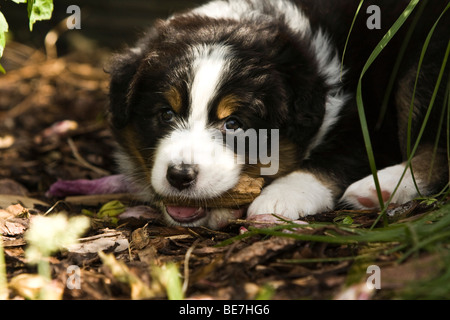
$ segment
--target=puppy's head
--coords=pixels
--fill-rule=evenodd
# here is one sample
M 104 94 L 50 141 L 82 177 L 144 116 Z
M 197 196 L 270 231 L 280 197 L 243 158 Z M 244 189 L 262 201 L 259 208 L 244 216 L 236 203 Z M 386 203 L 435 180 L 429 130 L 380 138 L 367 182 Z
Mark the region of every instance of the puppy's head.
M 293 44 L 288 33 L 276 26 L 248 24 L 190 16 L 161 22 L 134 48 L 117 57 L 111 65 L 110 108 L 112 128 L 120 147 L 118 158 L 122 170 L 140 190 L 143 199 L 155 203 L 164 197 L 205 200 L 222 195 L 235 186 L 244 172 L 253 176 L 259 175 L 264 166 L 271 166 L 257 157 L 265 142 L 267 154 L 274 153 L 273 146 L 277 147 L 277 155 L 273 154 L 271 160 L 279 162 L 269 179 L 285 174 L 296 166 L 308 148 L 300 146 L 315 134 L 323 116 L 323 101 L 313 101 L 314 92 L 324 87 L 319 77 L 315 75 L 314 59 L 310 59 L 309 51 Z M 204 208 L 162 207 L 166 221 L 172 224 L 193 226 L 204 225 L 214 228 L 220 225 L 226 210 L 210 210 Z M 311 119 L 302 127 L 293 124 L 309 113 L 315 103 L 315 119 Z M 230 142 L 240 137 L 247 141 L 243 149 Z M 305 112 L 298 114 L 295 106 L 298 102 L 304 104 Z M 272 129 L 279 130 L 276 141 L 271 141 Z M 235 217 L 241 214 L 240 210 L 230 214 Z M 252 150 L 256 152 L 256 160 L 250 156 Z

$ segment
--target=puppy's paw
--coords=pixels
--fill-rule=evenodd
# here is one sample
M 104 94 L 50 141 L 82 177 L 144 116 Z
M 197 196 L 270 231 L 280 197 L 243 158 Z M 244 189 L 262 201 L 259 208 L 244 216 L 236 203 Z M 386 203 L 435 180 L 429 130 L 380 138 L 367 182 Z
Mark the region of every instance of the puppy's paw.
M 378 198 L 374 181 L 372 175 L 369 176 L 350 185 L 345 192 L 340 201 L 342 203 L 357 209 L 371 209 L 380 208 L 380 204 Z M 385 203 L 388 201 L 395 189 L 405 168 L 405 164 L 401 164 L 383 169 L 378 172 L 378 177 L 381 189 L 382 198 Z M 410 170 L 407 171 L 399 187 L 393 197 L 391 202 L 394 203 L 401 204 L 409 201 L 417 197 L 418 193 L 415 187 Z M 417 181 L 420 187 L 420 181 L 415 180 Z
M 254 215 L 271 214 L 276 214 L 294 220 L 304 216 L 311 215 L 331 209 L 333 206 L 333 201 L 332 192 L 313 175 L 309 173 L 299 172 L 294 172 L 285 177 L 280 178 L 276 180 L 268 186 L 264 188 L 260 196 L 256 198 L 250 206 L 247 213 L 249 217 Z

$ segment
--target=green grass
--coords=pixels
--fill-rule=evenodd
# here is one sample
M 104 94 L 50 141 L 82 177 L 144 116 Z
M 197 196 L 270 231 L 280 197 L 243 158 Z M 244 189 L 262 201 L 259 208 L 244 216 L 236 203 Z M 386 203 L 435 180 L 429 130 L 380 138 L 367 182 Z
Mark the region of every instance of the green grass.
M 394 37 L 420 2 L 419 11 L 414 19 L 410 28 L 407 33 L 400 51 L 391 76 L 388 85 L 378 123 L 384 118 L 385 109 L 387 108 L 387 101 L 392 91 L 394 80 L 397 74 L 400 62 L 405 53 L 407 45 L 411 39 L 412 32 L 416 26 L 424 8 L 427 4 L 427 1 L 411 0 L 406 9 L 388 31 L 373 51 L 362 70 L 358 84 L 356 96 L 358 111 L 360 122 L 370 166 L 377 192 L 379 203 L 382 209 L 382 213 L 379 218 L 384 218 L 385 223 L 388 223 L 385 214 L 387 207 L 384 203 L 377 173 L 377 167 L 364 108 L 362 81 L 365 74 L 386 46 Z M 435 29 L 442 17 L 450 7 L 449 3 L 430 31 L 422 49 L 417 72 L 408 120 L 407 145 L 407 154 L 408 156 L 407 165 L 395 189 L 387 203 L 390 203 L 396 192 L 407 170 L 411 170 L 411 162 L 418 147 L 428 122 L 429 117 L 433 109 L 438 90 L 441 84 L 449 57 L 450 41 L 449 41 L 445 55 L 430 103 L 417 139 L 411 151 L 411 136 L 412 116 L 416 89 L 424 57 Z M 363 1 L 362 0 L 354 17 L 359 14 L 360 8 Z M 353 26 L 352 24 L 347 41 L 350 41 L 350 37 Z M 440 124 L 439 135 L 444 122 L 441 120 Z M 377 218 L 373 226 L 379 222 Z M 442 112 L 442 119 L 446 113 Z M 416 184 L 416 188 L 420 195 L 420 192 Z M 447 136 L 448 134 L 448 124 L 447 126 Z M 438 148 L 435 147 L 435 153 Z
M 330 263 L 346 261 L 361 262 L 367 261 L 387 263 L 377 259 L 389 257 L 391 265 L 399 265 L 411 258 L 416 258 L 425 253 L 442 255 L 445 265 L 443 274 L 430 275 L 430 281 L 423 281 L 406 286 L 396 297 L 410 299 L 416 294 L 417 298 L 433 297 L 450 299 L 450 282 L 443 283 L 442 280 L 450 278 L 450 203 L 436 205 L 436 209 L 401 222 L 392 223 L 385 227 L 371 229 L 361 227 L 357 225 L 348 225 L 333 222 L 305 224 L 288 223 L 270 228 L 254 228 L 250 227 L 248 232 L 222 242 L 220 245 L 228 245 L 238 240 L 258 236 L 273 236 L 290 238 L 311 243 L 325 243 L 333 245 L 349 245 L 353 247 L 356 255 L 349 256 L 300 259 L 282 259 L 277 262 L 293 264 Z M 431 288 L 417 292 L 416 287 L 423 288 Z M 361 270 L 363 277 L 365 271 Z
M 301 241 L 320 242 L 335 244 L 357 244 L 362 245 L 370 243 L 388 243 L 397 244 L 391 252 L 402 250 L 404 253 L 399 260 L 401 262 L 413 253 L 432 244 L 440 243 L 441 240 L 446 240 L 450 243 L 450 203 L 444 205 L 438 209 L 421 216 L 414 221 L 393 223 L 386 227 L 372 229 L 349 226 L 343 224 L 329 223 L 297 224 L 292 222 L 269 228 L 249 228 L 249 232 L 224 241 L 220 245 L 227 245 L 237 240 L 258 235 L 286 237 Z M 308 234 L 302 233 L 301 229 L 313 229 L 320 230 L 322 234 Z
M 6 299 L 8 296 L 7 280 L 6 273 L 6 267 L 4 254 L 2 234 L 0 232 L 0 300 Z

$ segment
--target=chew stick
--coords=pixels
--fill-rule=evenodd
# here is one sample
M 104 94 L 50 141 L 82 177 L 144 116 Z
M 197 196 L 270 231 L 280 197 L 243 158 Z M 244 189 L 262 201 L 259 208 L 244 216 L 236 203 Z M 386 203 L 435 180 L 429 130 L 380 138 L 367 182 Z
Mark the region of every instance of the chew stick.
M 236 208 L 250 204 L 261 192 L 264 182 L 264 178 L 252 178 L 244 174 L 237 185 L 232 189 L 222 195 L 221 196 L 209 199 L 193 199 L 171 198 L 166 198 L 162 201 L 165 205 L 170 206 L 200 207 L 217 208 Z

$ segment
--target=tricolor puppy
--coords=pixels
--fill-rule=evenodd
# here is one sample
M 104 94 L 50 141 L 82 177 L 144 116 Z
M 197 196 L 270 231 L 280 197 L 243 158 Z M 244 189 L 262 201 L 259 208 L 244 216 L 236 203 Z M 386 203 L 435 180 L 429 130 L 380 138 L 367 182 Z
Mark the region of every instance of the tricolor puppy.
M 264 176 L 266 183 L 264 189 L 248 208 L 236 210 L 224 208 L 161 206 L 166 222 L 172 225 L 222 227 L 230 219 L 239 217 L 247 211 L 247 216 L 274 213 L 292 219 L 333 209 L 340 203 L 356 208 L 376 208 L 379 204 L 368 162 L 356 105 L 356 90 L 362 69 L 373 50 L 410 1 L 365 1 L 354 26 L 342 66 L 343 50 L 359 1 L 351 0 L 229 0 L 212 2 L 157 23 L 136 45 L 114 59 L 111 66 L 110 109 L 112 128 L 119 144 L 118 160 L 122 171 L 137 186 L 143 199 L 155 203 L 166 197 L 205 201 L 223 194 L 235 186 L 244 173 L 253 177 Z M 422 46 L 430 30 L 445 7 L 445 1 L 431 1 L 423 8 L 421 3 L 364 76 L 362 86 L 365 111 L 370 130 L 384 201 L 391 196 L 404 170 L 407 157 L 407 134 L 409 109 L 412 104 L 411 140 L 415 143 L 431 100 L 436 97 L 412 164 L 417 190 L 410 169 L 406 172 L 392 202 L 400 203 L 441 190 L 449 181 L 445 119 L 439 130 L 449 76 L 448 66 L 441 69 L 448 43 L 449 18 L 448 13 L 441 18 L 432 37 L 415 84 Z M 374 3 L 380 9 L 377 23 L 381 29 L 373 28 L 368 19 L 376 19 L 367 8 Z M 385 113 L 380 111 L 387 87 L 392 87 Z M 243 136 L 248 145 L 240 149 L 229 141 Z M 410 40 L 401 56 L 400 50 L 411 29 Z M 435 86 L 441 73 L 442 84 L 435 93 Z M 392 86 L 388 85 L 394 72 Z

